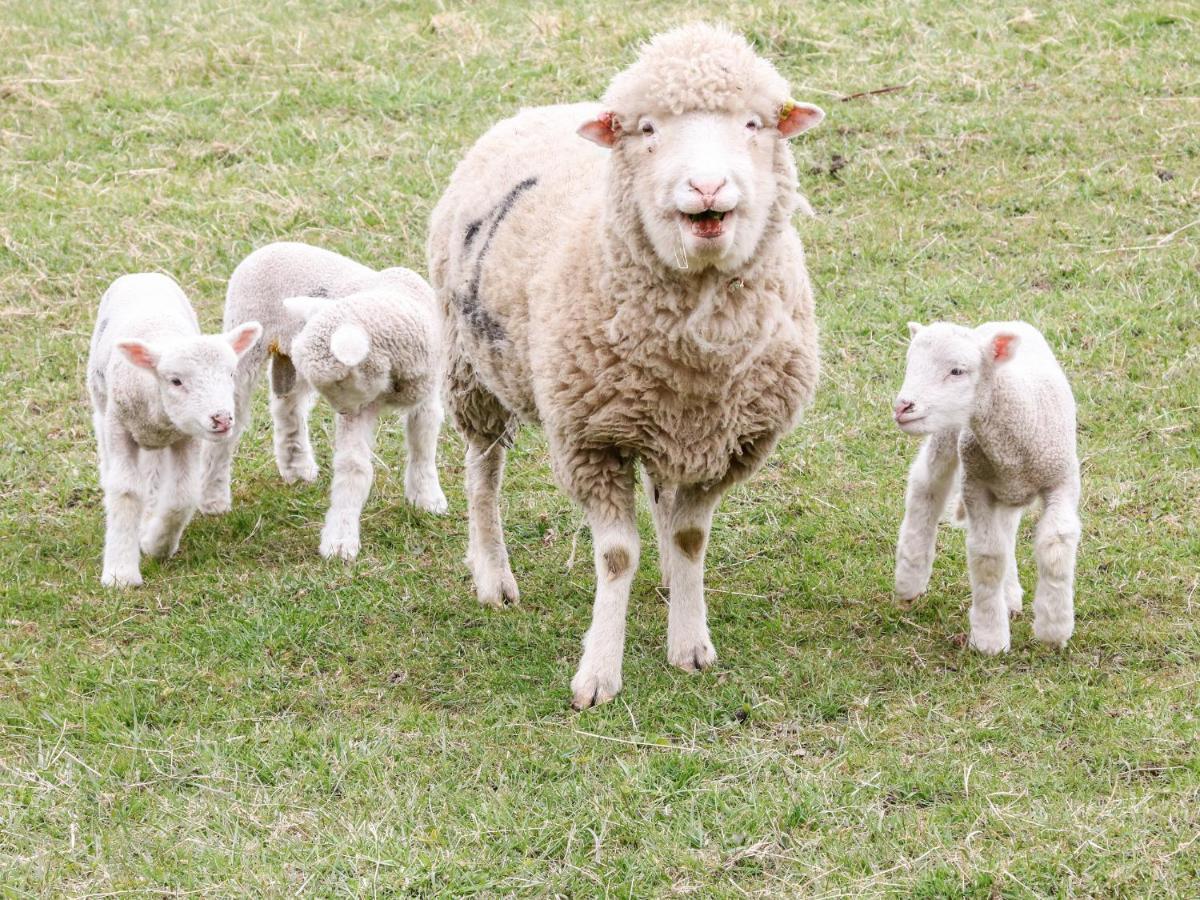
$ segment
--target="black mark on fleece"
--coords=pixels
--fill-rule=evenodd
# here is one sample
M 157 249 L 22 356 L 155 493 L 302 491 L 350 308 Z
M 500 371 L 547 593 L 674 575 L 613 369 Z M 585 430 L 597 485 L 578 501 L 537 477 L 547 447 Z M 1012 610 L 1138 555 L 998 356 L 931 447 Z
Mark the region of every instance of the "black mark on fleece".
M 290 357 L 277 353 L 273 353 L 270 358 L 269 377 L 271 389 L 276 397 L 283 397 L 289 394 L 295 386 L 296 380 L 296 371 Z
M 319 286 L 310 292 L 310 296 L 317 298 L 328 298 L 330 295 L 328 288 L 323 286 Z
M 499 226 L 521 195 L 538 183 L 536 177 L 529 177 L 515 185 L 487 215 L 469 224 L 464 234 L 464 257 L 470 252 L 481 232 L 486 232 L 474 259 L 472 276 L 467 284 L 454 292 L 454 301 L 470 328 L 478 335 L 493 343 L 504 340 L 506 336 L 502 325 L 486 309 L 479 293 L 483 262 Z

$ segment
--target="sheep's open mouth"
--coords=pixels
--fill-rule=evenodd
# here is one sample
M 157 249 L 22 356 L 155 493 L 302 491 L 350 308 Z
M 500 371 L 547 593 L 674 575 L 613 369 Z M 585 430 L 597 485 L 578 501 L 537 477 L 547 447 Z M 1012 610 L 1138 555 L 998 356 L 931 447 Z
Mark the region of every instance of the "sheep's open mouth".
M 684 218 L 688 220 L 692 233 L 698 237 L 710 239 L 720 237 L 723 232 L 723 220 L 728 213 L 710 209 L 699 213 L 684 213 Z

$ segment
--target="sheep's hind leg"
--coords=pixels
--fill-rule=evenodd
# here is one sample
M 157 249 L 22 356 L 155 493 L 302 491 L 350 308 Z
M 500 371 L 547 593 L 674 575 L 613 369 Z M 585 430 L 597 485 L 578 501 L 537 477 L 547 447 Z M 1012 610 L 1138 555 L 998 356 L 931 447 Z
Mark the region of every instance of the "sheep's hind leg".
M 980 487 L 965 488 L 964 495 L 968 513 L 967 542 L 968 565 L 972 590 L 969 643 L 975 649 L 987 655 L 993 655 L 1010 650 L 1009 608 L 1005 594 L 1006 578 L 1013 563 L 1016 533 L 1022 509 L 998 504 Z
M 232 504 L 231 485 L 232 461 L 241 438 L 251 419 L 251 399 L 259 378 L 263 361 L 262 355 L 250 350 L 242 359 L 236 372 L 234 422 L 231 433 L 225 441 L 206 443 L 202 451 L 203 461 L 200 511 L 206 514 L 220 514 L 230 511 Z
M 651 475 L 643 468 L 642 475 L 642 485 L 648 501 L 655 530 L 659 559 L 662 587 L 669 589 L 674 545 L 669 528 L 670 515 L 674 505 L 676 489 L 672 486 L 664 486 L 655 483 Z
M 104 424 L 106 461 L 102 484 L 106 517 L 105 541 L 101 582 L 106 586 L 141 586 L 138 534 L 143 501 L 140 469 L 138 463 L 139 449 L 130 434 L 111 417 L 106 416 Z
M 519 602 L 519 592 L 511 569 L 503 532 L 499 501 L 506 450 L 500 438 L 484 443 L 486 439 L 473 436 L 468 438 L 466 458 L 466 483 L 469 524 L 469 539 L 466 560 L 472 574 L 478 600 L 483 605 L 498 608 Z
M 436 463 L 437 442 L 444 416 L 440 400 L 435 396 L 407 412 L 406 421 L 407 460 L 405 478 L 405 491 L 407 499 L 416 507 L 435 514 L 444 514 L 448 508 L 447 500 L 440 486 Z
M 896 549 L 895 594 L 901 600 L 911 600 L 922 594 L 928 587 L 935 552 L 937 527 L 948 497 L 955 484 L 955 474 L 958 468 L 957 432 L 944 432 L 932 435 L 923 443 L 910 471 L 906 494 L 905 514 L 900 530 Z
M 680 486 L 676 494 L 668 525 L 669 540 L 672 544 L 670 578 L 670 603 L 668 619 L 668 659 L 671 664 L 686 671 L 698 671 L 709 667 L 716 661 L 717 655 L 709 635 L 704 590 L 704 561 L 713 515 L 721 494 L 714 491 L 707 492 Z
M 1035 551 L 1039 574 L 1034 601 L 1034 635 L 1037 640 L 1055 647 L 1064 647 L 1074 631 L 1074 606 L 1073 599 L 1076 556 L 1081 530 L 1077 509 L 1079 496 L 1078 480 L 1046 494 L 1044 510 L 1036 530 Z
M 143 529 L 141 548 L 145 554 L 160 559 L 168 558 L 177 552 L 182 534 L 196 510 L 200 491 L 200 448 L 195 439 L 186 439 L 161 452 L 158 476 L 159 482 L 152 512 Z
M 379 410 L 377 404 L 370 404 L 353 415 L 338 414 L 335 426 L 333 477 L 330 505 L 322 532 L 320 554 L 326 558 L 336 557 L 349 561 L 356 557 L 360 548 L 360 522 L 362 509 L 369 494 L 373 479 L 372 451 Z
M 271 355 L 270 372 L 271 398 L 270 405 L 274 427 L 274 447 L 278 469 L 284 481 L 290 484 L 297 481 L 314 482 L 318 475 L 318 468 L 313 455 L 309 435 L 308 418 L 316 398 L 314 389 L 296 371 L 290 358 L 279 353 Z
M 633 474 L 628 464 L 622 465 L 604 454 L 586 454 L 584 459 L 569 460 L 566 464 L 584 491 L 574 491 L 583 504 L 592 531 L 596 589 L 591 625 L 584 637 L 582 659 L 571 683 L 573 708 L 580 710 L 607 702 L 615 697 L 621 687 L 627 609 L 632 582 L 638 566 L 640 546 L 636 523 L 636 509 Z

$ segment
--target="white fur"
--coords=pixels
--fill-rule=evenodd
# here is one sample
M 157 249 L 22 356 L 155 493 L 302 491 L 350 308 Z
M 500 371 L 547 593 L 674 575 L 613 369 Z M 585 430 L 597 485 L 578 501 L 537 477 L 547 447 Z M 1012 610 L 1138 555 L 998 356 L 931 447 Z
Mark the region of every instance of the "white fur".
M 176 281 L 162 274 L 144 273 L 117 278 L 102 298 L 90 348 L 87 373 L 106 509 L 106 532 L 102 584 L 132 586 L 141 584 L 139 550 L 160 559 L 173 555 L 198 502 L 200 474 L 200 441 L 225 442 L 238 424 L 234 415 L 234 372 L 239 358 L 258 341 L 262 330 L 258 322 L 246 322 L 221 335 L 202 336 L 194 311 Z
M 319 548 L 323 556 L 353 560 L 360 549 L 359 520 L 373 480 L 372 448 L 378 416 L 388 406 L 405 413 L 408 454 L 405 482 L 407 499 L 421 509 L 441 514 L 448 508 L 436 472 L 436 444 L 443 416 L 439 395 L 441 348 L 440 326 L 431 290 L 417 273 L 398 267 L 377 272 L 330 251 L 298 243 L 274 243 L 254 252 L 236 268 L 227 290 L 226 321 L 254 312 L 266 323 L 262 353 L 246 359 L 239 368 L 237 406 L 248 413 L 249 399 L 269 354 L 271 367 L 271 399 L 277 466 L 286 482 L 315 480 L 318 471 L 309 440 L 307 418 L 318 393 L 337 411 L 331 501 Z M 203 510 L 212 513 L 229 509 L 232 445 L 211 449 L 206 464 Z
M 996 322 L 972 330 L 943 322 L 924 327 L 911 322 L 906 378 L 894 405 L 897 423 L 907 433 L 928 435 L 910 470 L 905 515 L 898 538 L 895 583 L 897 597 L 908 600 L 924 592 L 930 578 L 939 516 L 951 499 L 957 477 L 961 477 L 961 505 L 966 514 L 968 563 L 972 587 L 970 645 L 987 655 L 1007 651 L 1010 645 L 1009 619 L 1023 608 L 1015 558 L 1015 535 L 1023 510 L 1040 496 L 1045 506 L 1034 541 L 1039 577 L 1034 603 L 1035 638 L 1056 647 L 1064 647 L 1074 629 L 1073 592 L 1075 557 L 1080 534 L 1078 514 L 1080 480 L 1075 431 L 1075 405 L 1069 383 L 1041 333 L 1024 322 Z

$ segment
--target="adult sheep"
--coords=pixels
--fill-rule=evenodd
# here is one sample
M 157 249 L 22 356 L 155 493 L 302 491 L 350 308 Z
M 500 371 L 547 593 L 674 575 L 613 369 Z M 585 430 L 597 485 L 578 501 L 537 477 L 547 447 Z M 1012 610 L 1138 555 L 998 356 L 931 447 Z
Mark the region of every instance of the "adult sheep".
M 757 470 L 813 397 L 819 370 L 817 330 L 802 245 L 790 221 L 799 201 L 794 161 L 787 140 L 822 120 L 820 108 L 791 101 L 787 82 L 739 36 L 720 28 L 694 23 L 660 35 L 643 48 L 637 61 L 613 80 L 601 103 L 531 108 L 491 128 L 464 157 L 432 216 L 428 249 L 431 280 L 445 315 L 447 358 L 445 399 L 467 443 L 467 485 L 470 521 L 467 559 L 480 603 L 499 607 L 519 597 L 504 543 L 498 500 L 505 451 L 520 421 L 544 425 L 556 479 L 583 508 L 592 531 L 597 584 L 593 617 L 571 692 L 577 710 L 608 701 L 620 690 L 627 601 L 639 557 L 634 466 L 640 461 L 660 547 L 664 582 L 669 584 L 668 660 L 685 671 L 707 668 L 717 659 L 706 622 L 702 565 L 714 510 L 725 491 Z

